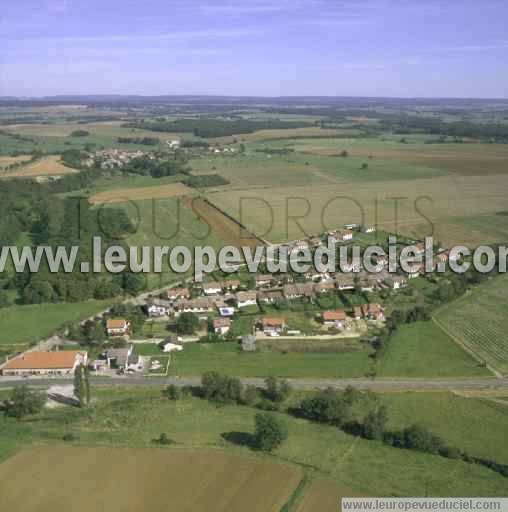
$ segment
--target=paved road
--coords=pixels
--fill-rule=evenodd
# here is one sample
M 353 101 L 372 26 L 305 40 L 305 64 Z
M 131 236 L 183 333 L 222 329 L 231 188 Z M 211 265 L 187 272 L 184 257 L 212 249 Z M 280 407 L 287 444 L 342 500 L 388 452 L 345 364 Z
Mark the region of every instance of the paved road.
M 378 391 L 423 391 L 440 390 L 444 391 L 461 390 L 503 390 L 508 391 L 508 378 L 473 379 L 376 379 L 356 378 L 358 379 L 287 379 L 295 389 L 323 389 L 329 387 L 340 389 L 351 386 L 358 389 Z M 183 385 L 197 385 L 201 382 L 199 377 L 172 377 L 166 378 L 154 377 L 116 376 L 114 377 L 92 377 L 92 384 L 99 386 L 145 387 L 156 386 L 164 386 L 170 384 Z M 45 387 L 53 385 L 73 384 L 72 378 L 45 378 L 41 377 L 27 378 L 0 377 L 0 388 L 8 388 L 22 384 Z M 263 379 L 257 378 L 241 378 L 243 384 L 263 385 Z

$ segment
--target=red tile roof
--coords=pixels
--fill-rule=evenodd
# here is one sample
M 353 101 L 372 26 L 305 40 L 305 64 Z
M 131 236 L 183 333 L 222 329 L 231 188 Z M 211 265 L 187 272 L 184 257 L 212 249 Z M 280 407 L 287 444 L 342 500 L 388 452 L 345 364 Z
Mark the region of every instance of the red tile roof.
M 77 355 L 84 354 L 84 352 L 76 351 L 59 351 L 57 352 L 27 352 L 7 362 L 3 369 L 11 370 L 50 369 L 73 369 Z

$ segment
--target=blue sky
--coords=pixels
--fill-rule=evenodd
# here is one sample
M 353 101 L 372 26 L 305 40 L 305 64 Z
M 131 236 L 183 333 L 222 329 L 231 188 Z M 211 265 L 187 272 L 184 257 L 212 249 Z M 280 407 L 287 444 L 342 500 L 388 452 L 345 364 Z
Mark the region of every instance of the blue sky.
M 508 2 L 504 0 L 447 1 L 361 0 L 334 1 L 326 0 L 216 0 L 2 0 L 0 10 L 0 95 L 35 96 L 58 94 L 209 94 L 270 96 L 287 95 L 318 95 L 432 97 L 508 97 Z

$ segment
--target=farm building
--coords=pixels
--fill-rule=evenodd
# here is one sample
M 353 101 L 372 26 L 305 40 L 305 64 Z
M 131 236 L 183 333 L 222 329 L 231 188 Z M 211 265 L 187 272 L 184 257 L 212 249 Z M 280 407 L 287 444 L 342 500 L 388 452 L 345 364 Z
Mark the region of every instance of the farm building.
M 134 347 L 132 344 L 127 347 L 123 348 L 116 348 L 108 349 L 105 354 L 108 366 L 112 369 L 127 369 L 134 366 L 137 366 L 139 362 L 139 355 L 134 351 Z
M 5 376 L 46 375 L 65 375 L 72 374 L 79 364 L 87 364 L 88 359 L 88 355 L 86 351 L 68 351 L 46 352 L 38 352 L 34 351 L 22 354 L 12 359 L 5 364 L 2 369 L 2 374 Z

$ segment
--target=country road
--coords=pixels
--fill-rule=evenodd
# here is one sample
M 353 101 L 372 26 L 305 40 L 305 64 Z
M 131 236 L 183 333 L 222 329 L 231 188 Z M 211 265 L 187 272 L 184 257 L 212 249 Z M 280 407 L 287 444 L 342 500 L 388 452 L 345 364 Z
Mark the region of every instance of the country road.
M 493 390 L 508 391 L 508 378 L 472 379 L 372 379 L 365 378 L 346 379 L 287 379 L 293 388 L 303 390 L 323 389 L 329 387 L 341 389 L 351 386 L 357 389 L 377 391 L 438 391 L 471 390 Z M 172 384 L 183 386 L 194 386 L 200 383 L 200 377 L 145 377 L 117 376 L 115 377 L 91 377 L 92 384 L 101 387 L 117 386 L 124 387 L 160 387 Z M 72 385 L 73 378 L 50 378 L 42 377 L 24 378 L 0 377 L 0 389 L 12 388 L 17 385 L 25 384 L 31 386 L 46 387 L 54 385 Z M 265 383 L 263 378 L 241 378 L 242 383 L 255 385 L 261 387 Z

